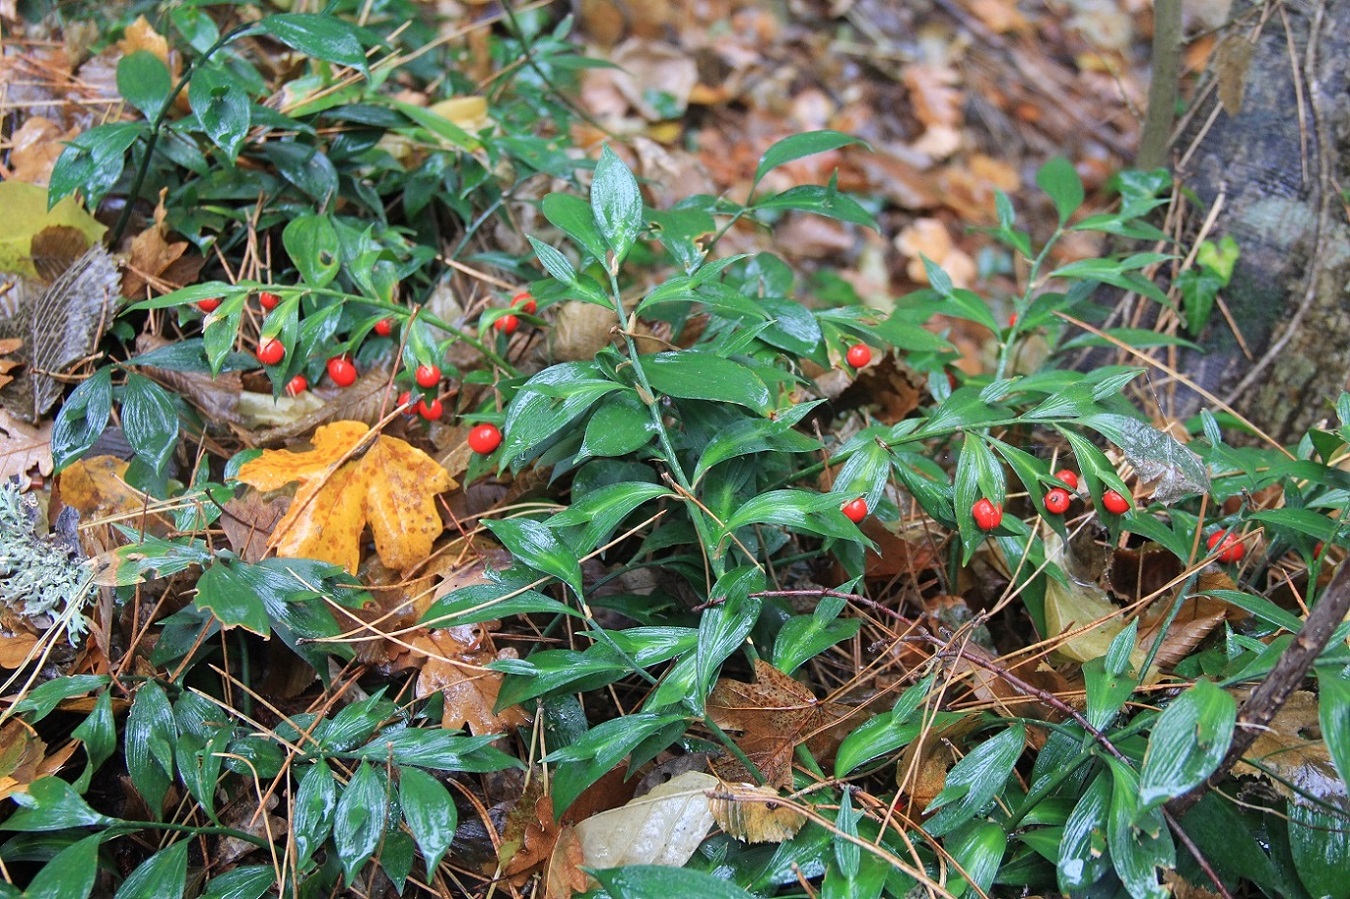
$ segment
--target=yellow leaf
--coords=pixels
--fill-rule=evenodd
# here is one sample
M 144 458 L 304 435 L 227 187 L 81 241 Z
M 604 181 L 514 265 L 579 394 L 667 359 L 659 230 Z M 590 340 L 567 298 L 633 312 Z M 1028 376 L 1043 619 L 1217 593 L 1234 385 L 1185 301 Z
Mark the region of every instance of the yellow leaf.
M 444 528 L 435 505 L 435 494 L 458 486 L 445 469 L 424 453 L 401 440 L 379 434 L 364 455 L 359 452 L 370 431 L 362 422 L 340 421 L 317 428 L 309 451 L 269 450 L 240 468 L 239 480 L 261 490 L 277 490 L 293 482 L 298 485 L 290 508 L 278 523 L 268 546 L 281 556 L 312 558 L 330 562 L 355 573 L 359 564 L 361 535 L 369 522 L 380 561 L 390 569 L 404 569 L 424 560 Z
M 0 208 L 6 211 L 0 218 L 0 272 L 7 272 L 37 279 L 38 273 L 32 259 L 32 238 L 39 232 L 51 226 L 66 226 L 74 228 L 87 237 L 90 244 L 100 240 L 106 228 L 88 213 L 71 197 L 64 198 L 49 210 L 47 206 L 47 187 L 12 180 L 0 183 Z

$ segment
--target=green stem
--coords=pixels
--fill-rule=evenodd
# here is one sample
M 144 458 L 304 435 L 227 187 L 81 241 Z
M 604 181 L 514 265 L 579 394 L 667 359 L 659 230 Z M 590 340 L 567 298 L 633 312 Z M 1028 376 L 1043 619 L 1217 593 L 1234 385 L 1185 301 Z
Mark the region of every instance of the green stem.
M 264 839 L 253 834 L 232 828 L 212 825 L 198 826 L 181 824 L 173 822 L 136 821 L 112 826 L 109 830 L 129 833 L 139 830 L 162 830 L 189 834 L 194 836 L 205 835 L 213 835 L 226 836 L 245 841 L 259 848 L 268 848 L 270 844 Z
M 1040 277 L 1040 272 L 1051 249 L 1063 235 L 1063 227 L 1059 226 L 1046 242 L 1032 264 L 1027 279 L 1027 288 L 1014 304 L 1019 320 L 1011 327 L 1008 339 L 1001 344 L 996 369 L 995 380 L 1002 379 L 1005 375 L 1014 349 L 1021 322 L 1036 290 Z

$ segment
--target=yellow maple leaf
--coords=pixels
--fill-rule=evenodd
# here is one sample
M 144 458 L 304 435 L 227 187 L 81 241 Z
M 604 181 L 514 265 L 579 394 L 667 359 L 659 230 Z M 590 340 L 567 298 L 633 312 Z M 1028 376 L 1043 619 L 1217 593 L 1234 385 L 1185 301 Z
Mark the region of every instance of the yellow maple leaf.
M 360 537 L 366 525 L 370 524 L 380 562 L 390 569 L 405 569 L 425 559 L 444 528 L 435 505 L 435 495 L 458 486 L 445 469 L 420 450 L 401 440 L 380 434 L 370 443 L 368 425 L 353 421 L 337 421 L 316 429 L 309 451 L 269 450 L 240 467 L 238 479 L 260 490 L 275 490 L 297 483 L 293 501 L 267 543 L 279 556 L 313 558 L 339 565 L 355 574 L 360 560 Z

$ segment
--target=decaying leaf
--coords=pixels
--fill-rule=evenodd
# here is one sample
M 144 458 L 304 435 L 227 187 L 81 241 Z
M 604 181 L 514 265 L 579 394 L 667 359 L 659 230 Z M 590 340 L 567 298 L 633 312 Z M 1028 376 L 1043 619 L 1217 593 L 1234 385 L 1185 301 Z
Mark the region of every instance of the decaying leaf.
M 551 858 L 560 828 L 554 819 L 552 799 L 545 790 L 546 780 L 536 771 L 527 784 L 520 798 L 511 806 L 502 829 L 497 859 L 503 877 L 515 877 L 531 871 Z
M 49 227 L 66 226 L 76 229 L 86 237 L 86 246 L 97 244 L 107 229 L 82 208 L 72 197 L 64 198 L 49 210 L 47 202 L 47 188 L 11 179 L 0 183 L 0 209 L 4 209 L 4 215 L 0 217 L 0 271 L 34 279 L 40 277 L 32 259 L 32 242 L 35 235 Z
M 711 800 L 710 810 L 719 827 L 730 836 L 747 843 L 780 843 L 793 837 L 805 823 L 806 816 L 793 805 L 785 803 L 778 791 L 765 787 L 743 784 L 722 784 Z
M 575 828 L 586 867 L 605 868 L 636 864 L 681 867 L 690 859 L 714 822 L 709 793 L 719 787 L 719 779 L 704 773 L 688 771 L 617 808 L 598 814 L 578 823 Z
M 1070 577 L 1067 582 L 1051 577 L 1046 579 L 1045 612 L 1047 638 L 1056 639 L 1055 651 L 1062 656 L 1080 663 L 1105 656 L 1111 642 L 1126 625 L 1125 616 L 1098 585 Z M 1057 535 L 1048 534 L 1045 539 L 1046 560 L 1061 565 L 1064 553 L 1063 544 Z M 1137 671 L 1146 658 L 1146 650 L 1138 643 L 1130 658 Z
M 0 482 L 15 479 L 22 485 L 30 484 L 34 474 L 46 477 L 53 473 L 53 463 L 50 447 L 52 422 L 48 421 L 36 426 L 21 421 L 11 415 L 7 409 L 0 407 Z
M 182 257 L 188 246 L 186 241 L 169 241 L 165 218 L 167 214 L 164 203 L 168 188 L 162 190 L 155 210 L 153 224 L 133 238 L 121 289 L 122 295 L 128 298 L 142 298 L 148 286 L 160 279 L 169 268 Z
M 79 744 L 72 740 L 55 753 L 47 753 L 47 745 L 29 726 L 19 719 L 11 718 L 0 726 L 0 801 L 16 793 L 24 793 L 33 781 L 58 772 Z
M 1086 422 L 1117 445 L 1144 483 L 1154 483 L 1153 500 L 1167 504 L 1188 496 L 1209 493 L 1210 479 L 1204 463 L 1189 449 L 1169 434 L 1136 419 L 1121 415 L 1100 414 L 1091 416 Z
M 89 356 L 111 323 L 117 295 L 118 279 L 116 264 L 101 244 L 95 244 L 46 288 L 24 278 L 0 297 L 0 338 L 22 338 L 23 344 L 14 355 L 27 365 L 24 376 L 0 389 L 0 400 L 19 417 L 35 422 L 43 416 L 61 395 L 63 385 L 55 378 L 75 363 Z
M 819 700 L 808 688 L 762 660 L 756 660 L 754 684 L 721 678 L 708 696 L 707 711 L 717 725 L 740 734 L 736 743 L 760 770 L 769 785 L 787 788 L 791 783 L 792 756 L 797 745 L 804 743 L 818 761 L 824 761 L 832 754 L 842 736 L 839 727 L 852 711 L 848 706 Z M 724 781 L 749 781 L 749 776 L 734 759 L 724 758 L 714 763 L 714 768 Z
M 1321 800 L 1346 796 L 1346 785 L 1337 773 L 1321 731 L 1317 696 L 1309 691 L 1295 691 L 1281 707 L 1269 725 L 1264 728 L 1240 761 L 1233 768 L 1234 774 L 1265 778 L 1276 791 L 1287 798 L 1303 801 L 1300 792 Z M 1250 696 L 1250 687 L 1232 691 L 1241 703 Z
M 503 675 L 484 666 L 502 657 L 515 657 L 514 650 L 498 653 L 484 625 L 461 625 L 432 631 L 409 638 L 408 642 L 413 648 L 414 664 L 422 664 L 415 693 L 419 698 L 439 692 L 444 696 L 443 728 L 458 730 L 467 725 L 473 735 L 508 733 L 511 728 L 526 725 L 529 719 L 517 704 L 495 712 Z
M 580 842 L 575 832 L 575 828 L 569 825 L 563 825 L 560 831 L 545 871 L 544 884 L 544 894 L 547 899 L 568 899 L 586 890 L 588 885 L 588 875 L 581 869 L 585 861 Z
M 390 568 L 405 569 L 424 560 L 443 530 L 434 495 L 457 486 L 445 469 L 421 451 L 403 441 L 380 434 L 371 441 L 369 427 L 361 422 L 343 421 L 317 428 L 309 451 L 267 450 L 240 468 L 239 480 L 261 490 L 277 490 L 292 484 L 298 485 L 290 508 L 279 523 L 268 544 L 280 556 L 314 558 L 331 562 L 355 574 L 360 560 L 360 537 L 368 522 L 381 562 Z

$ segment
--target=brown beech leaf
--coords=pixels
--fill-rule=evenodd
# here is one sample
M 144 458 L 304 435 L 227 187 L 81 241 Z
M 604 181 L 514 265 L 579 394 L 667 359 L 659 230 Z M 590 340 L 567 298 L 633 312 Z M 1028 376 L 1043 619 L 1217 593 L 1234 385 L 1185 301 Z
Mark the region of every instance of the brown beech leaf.
M 279 556 L 313 558 L 338 564 L 355 574 L 360 560 L 360 536 L 369 522 L 380 561 L 390 568 L 405 569 L 424 560 L 444 528 L 435 503 L 436 494 L 457 486 L 443 467 L 419 450 L 396 438 L 378 434 L 371 442 L 369 427 L 361 422 L 341 421 L 318 428 L 309 451 L 267 450 L 240 468 L 239 480 L 265 492 L 296 484 L 295 498 L 268 543 Z
M 419 634 L 408 641 L 414 649 L 414 657 L 421 655 L 421 670 L 416 687 L 416 695 L 420 698 L 440 691 L 444 697 L 443 727 L 455 731 L 467 725 L 473 735 L 507 733 L 511 728 L 528 724 L 528 719 L 519 706 L 513 705 L 495 712 L 503 675 L 484 666 L 502 657 L 495 649 L 488 631 L 481 625 L 460 625 Z
M 804 743 L 819 762 L 831 755 L 842 735 L 836 733 L 838 726 L 851 712 L 848 706 L 819 700 L 807 687 L 762 660 L 756 660 L 754 684 L 720 678 L 708 697 L 707 710 L 714 722 L 722 727 L 740 734 L 736 744 L 758 768 L 770 785 L 785 788 L 791 785 L 792 755 L 797 745 Z M 723 758 L 712 766 L 725 781 L 747 781 L 751 779 L 736 760 Z

